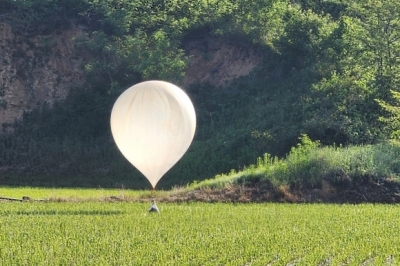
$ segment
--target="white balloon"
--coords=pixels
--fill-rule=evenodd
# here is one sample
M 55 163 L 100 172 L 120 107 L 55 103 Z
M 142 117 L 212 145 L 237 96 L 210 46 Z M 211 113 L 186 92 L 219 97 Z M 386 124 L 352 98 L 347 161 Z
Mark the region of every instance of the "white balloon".
M 113 107 L 110 120 L 112 134 L 117 146 L 126 159 L 138 169 L 150 182 L 154 188 L 163 175 L 182 157 L 189 147 L 194 136 L 196 124 L 196 117 L 193 105 L 186 93 L 178 87 L 170 83 L 163 81 L 147 81 L 132 86 L 122 93 L 116 101 Z

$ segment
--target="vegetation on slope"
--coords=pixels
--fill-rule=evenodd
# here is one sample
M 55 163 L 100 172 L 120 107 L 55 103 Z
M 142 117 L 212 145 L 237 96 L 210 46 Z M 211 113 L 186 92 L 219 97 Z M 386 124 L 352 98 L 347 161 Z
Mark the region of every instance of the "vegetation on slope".
M 196 107 L 198 127 L 194 142 L 186 155 L 160 182 L 160 188 L 183 184 L 256 163 L 256 158 L 267 152 L 274 158 L 282 158 L 298 142 L 297 137 L 303 133 L 324 145 L 373 144 L 385 141 L 399 129 L 390 117 L 397 102 L 391 91 L 398 92 L 400 47 L 397 42 L 400 31 L 399 19 L 393 15 L 400 11 L 400 5 L 396 0 L 380 1 L 376 0 L 347 2 L 338 0 L 324 1 L 240 1 L 234 0 L 193 2 L 188 0 L 179 2 L 150 0 L 133 3 L 129 1 L 50 0 L 2 1 L 0 18 L 12 25 L 15 32 L 27 35 L 50 32 L 74 23 L 86 27 L 87 37 L 77 42 L 85 52 L 90 53 L 93 60 L 83 67 L 87 74 L 87 88 L 75 88 L 66 100 L 58 103 L 50 109 L 45 105 L 24 115 L 23 120 L 15 124 L 13 134 L 3 134 L 0 138 L 0 165 L 8 169 L 0 182 L 8 184 L 64 185 L 69 186 L 119 186 L 123 184 L 129 187 L 142 188 L 148 186 L 144 178 L 123 159 L 112 141 L 108 124 L 111 106 L 120 93 L 132 84 L 149 79 L 162 79 L 180 84 L 189 59 L 183 48 L 187 41 L 213 36 L 236 42 L 246 43 L 262 55 L 262 64 L 248 76 L 240 78 L 222 88 L 199 82 L 186 89 Z M 313 184 L 319 176 L 301 176 L 305 183 Z M 272 159 L 278 164 L 280 159 Z
M 227 185 L 265 181 L 270 182 L 276 186 L 320 187 L 324 180 L 331 182 L 331 183 L 345 186 L 351 182 L 361 182 L 365 179 L 373 178 L 379 182 L 385 180 L 400 181 L 400 144 L 398 141 L 382 144 L 340 147 L 332 146 L 321 146 L 319 141 L 315 142 L 311 141 L 308 136 L 304 135 L 300 139 L 300 143 L 295 147 L 293 147 L 286 158 L 282 159 L 265 154 L 257 159 L 257 163 L 249 166 L 243 170 L 238 172 L 232 169 L 230 173 L 218 175 L 213 179 L 205 180 L 201 182 L 195 182 L 189 186 L 193 188 L 211 187 L 223 187 Z

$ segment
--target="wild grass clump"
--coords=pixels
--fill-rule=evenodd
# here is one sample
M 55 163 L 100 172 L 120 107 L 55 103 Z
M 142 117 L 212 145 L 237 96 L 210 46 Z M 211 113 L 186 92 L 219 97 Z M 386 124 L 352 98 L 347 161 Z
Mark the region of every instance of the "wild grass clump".
M 313 141 L 306 135 L 301 135 L 299 144 L 291 149 L 289 154 L 284 158 L 273 157 L 265 153 L 263 158 L 258 158 L 256 164 L 246 167 L 243 171 L 237 172 L 233 170 L 228 174 L 217 175 L 215 179 L 211 179 L 198 183 L 194 183 L 189 186 L 193 188 L 210 187 L 222 187 L 225 185 L 237 184 L 248 182 L 269 181 L 276 186 L 287 185 L 305 187 L 319 187 L 323 180 L 328 180 L 332 183 L 341 184 L 347 182 L 360 182 L 368 178 L 375 178 L 378 182 L 383 180 L 400 181 L 400 143 L 396 141 L 372 145 L 346 146 L 348 147 L 336 146 L 321 146 L 319 141 Z

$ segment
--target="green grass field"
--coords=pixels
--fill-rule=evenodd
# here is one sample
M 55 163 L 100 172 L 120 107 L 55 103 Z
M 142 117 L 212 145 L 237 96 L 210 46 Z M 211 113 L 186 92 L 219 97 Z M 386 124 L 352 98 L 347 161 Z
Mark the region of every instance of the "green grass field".
M 99 188 L 95 189 L 83 188 L 52 188 L 30 187 L 0 187 L 0 196 L 15 198 L 21 198 L 24 196 L 28 196 L 34 199 L 58 200 L 67 201 L 92 201 L 90 200 L 98 201 L 104 198 L 114 196 L 123 199 L 136 199 L 145 197 L 170 195 L 174 192 L 172 191 L 157 190 L 153 192 L 150 190 L 142 190 L 120 189 L 105 189 Z
M 105 202 L 87 201 L 85 202 L 2 202 L 0 210 L 0 265 L 398 265 L 400 261 L 400 205 L 388 205 L 271 204 L 175 203 L 158 203 L 161 213 L 153 214 L 146 212 L 150 204 L 134 202 Z

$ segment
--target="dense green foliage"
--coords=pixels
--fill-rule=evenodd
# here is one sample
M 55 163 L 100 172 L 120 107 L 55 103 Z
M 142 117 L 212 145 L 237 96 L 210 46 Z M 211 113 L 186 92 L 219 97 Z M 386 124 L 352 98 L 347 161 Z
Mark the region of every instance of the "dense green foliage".
M 339 265 L 343 264 L 358 265 L 396 265 L 400 257 L 400 240 L 398 232 L 400 228 L 398 221 L 399 206 L 391 205 L 334 205 L 238 204 L 159 204 L 160 214 L 147 214 L 148 204 L 140 203 L 87 203 L 3 203 L 0 212 L 0 245 L 0 264 L 5 265 L 249 265 L 290 265 Z
M 108 124 L 111 107 L 116 98 L 124 89 L 137 82 L 149 79 L 162 79 L 180 84 L 189 59 L 183 48 L 186 42 L 214 36 L 235 42 L 244 43 L 259 53 L 263 63 L 248 76 L 239 78 L 221 89 L 208 84 L 198 83 L 185 89 L 194 102 L 198 120 L 198 127 L 194 142 L 186 156 L 160 181 L 160 187 L 169 187 L 212 176 L 256 162 L 256 158 L 267 152 L 273 156 L 284 156 L 297 142 L 297 137 L 304 133 L 323 144 L 372 144 L 388 139 L 398 128 L 381 122 L 387 111 L 379 103 L 395 104 L 390 91 L 398 91 L 399 85 L 400 25 L 398 16 L 400 5 L 397 0 L 340 1 L 274 0 L 245 1 L 233 0 L 171 1 L 151 0 L 141 1 L 39 0 L 21 1 L 3 0 L 0 4 L 0 19 L 10 23 L 16 32 L 27 35 L 43 34 L 75 24 L 86 27 L 87 36 L 77 42 L 86 53 L 90 53 L 93 60 L 84 66 L 87 75 L 88 89 L 78 88 L 72 91 L 68 99 L 55 105 L 52 109 L 44 106 L 24 115 L 23 121 L 16 124 L 13 136 L 4 134 L 0 138 L 0 166 L 10 166 L 9 180 L 18 175 L 22 183 L 36 182 L 43 185 L 55 185 L 72 176 L 77 177 L 69 185 L 97 185 L 116 186 L 122 183 L 131 187 L 146 187 L 143 177 L 129 165 L 116 149 L 111 139 Z M 3 179 L 3 183 L 13 183 Z
M 400 105 L 399 107 L 400 101 L 400 92 L 395 91 L 391 89 L 391 93 L 394 101 L 394 105 L 386 101 L 380 100 L 381 99 L 376 99 L 376 100 L 381 107 L 387 112 L 386 116 L 380 117 L 380 120 L 385 123 L 389 129 L 392 138 L 399 139 L 400 137 Z

